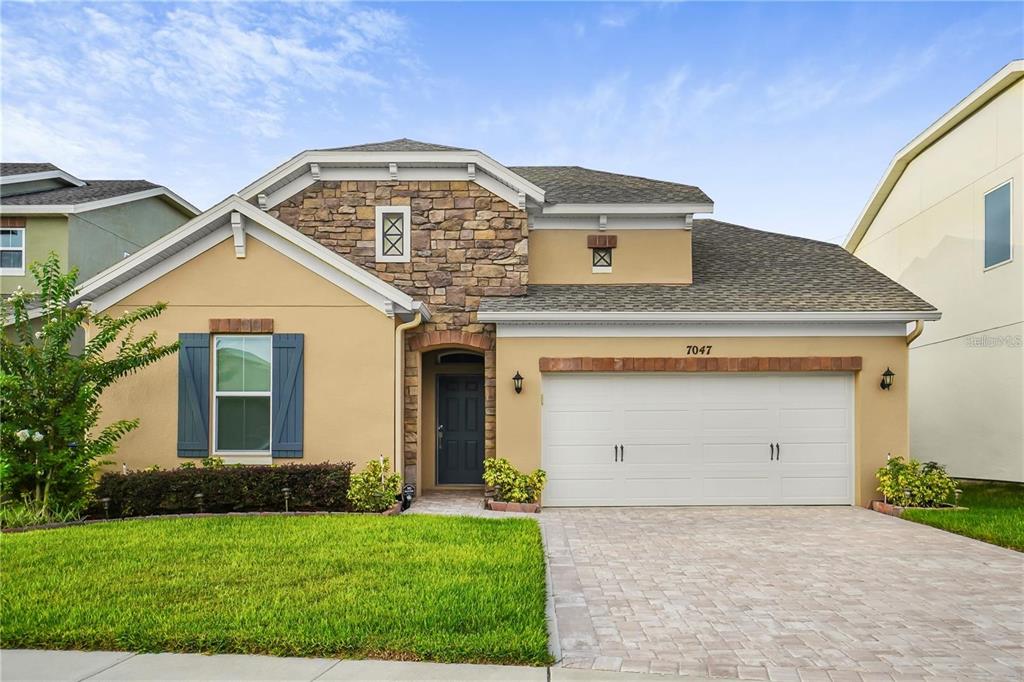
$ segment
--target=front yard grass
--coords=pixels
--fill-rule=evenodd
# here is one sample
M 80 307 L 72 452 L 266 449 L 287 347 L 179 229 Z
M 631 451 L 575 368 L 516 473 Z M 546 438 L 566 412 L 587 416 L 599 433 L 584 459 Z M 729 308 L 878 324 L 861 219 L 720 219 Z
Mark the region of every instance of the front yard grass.
M 233 653 L 519 664 L 549 663 L 545 614 L 545 568 L 539 529 L 535 521 L 523 519 L 494 520 L 456 517 L 351 515 L 291 517 L 219 517 L 128 521 L 3 535 L 0 598 L 3 647 Z
M 1024 551 L 1024 484 L 958 480 L 958 486 L 963 492 L 959 504 L 969 510 L 952 511 L 909 509 L 903 512 L 903 518 L 1020 551 Z

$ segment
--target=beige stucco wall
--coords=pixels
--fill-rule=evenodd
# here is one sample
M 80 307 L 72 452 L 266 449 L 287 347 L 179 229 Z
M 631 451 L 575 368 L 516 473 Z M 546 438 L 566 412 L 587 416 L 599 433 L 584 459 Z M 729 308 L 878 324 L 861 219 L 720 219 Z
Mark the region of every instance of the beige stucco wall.
M 912 454 L 921 459 L 941 461 L 956 476 L 1024 481 L 1024 348 L 1020 345 L 1024 308 L 1024 82 L 1020 80 L 911 161 L 853 253 L 941 309 L 941 321 L 926 324 L 924 333 L 911 347 L 911 361 L 915 377 L 910 394 Z M 984 270 L 984 194 L 1007 181 L 1011 181 L 1013 261 Z
M 390 318 L 250 236 L 246 259 L 236 259 L 230 238 L 124 299 L 108 311 L 112 315 L 140 305 L 166 301 L 169 307 L 160 317 L 140 327 L 142 332 L 157 330 L 161 342 L 175 341 L 180 332 L 208 332 L 210 318 L 273 318 L 276 332 L 305 334 L 305 386 L 304 457 L 286 462 L 353 461 L 360 465 L 380 454 L 393 457 L 394 322 Z M 156 464 L 165 468 L 177 467 L 184 460 L 176 456 L 177 410 L 177 358 L 172 356 L 116 384 L 103 396 L 104 420 L 140 417 L 141 427 L 124 438 L 113 462 L 135 468 Z
M 617 235 L 618 245 L 613 251 L 613 267 L 610 273 L 592 273 L 592 252 L 587 246 L 587 236 L 600 232 L 583 230 L 538 229 L 531 231 L 529 239 L 529 276 L 531 284 L 583 284 L 692 283 L 692 232 L 686 229 L 636 230 L 609 230 L 599 234 Z
M 700 345 L 713 345 L 714 357 L 781 356 L 862 356 L 863 369 L 855 374 L 855 501 L 865 506 L 877 496 L 874 472 L 885 463 L 887 453 L 906 454 L 908 447 L 907 389 L 908 385 L 907 350 L 903 337 L 731 337 L 698 339 Z M 498 336 L 497 348 L 497 456 L 506 458 L 522 469 L 533 469 L 541 463 L 541 405 L 543 385 L 539 364 L 540 357 L 613 356 L 651 357 L 681 357 L 689 340 L 680 338 L 513 338 Z M 888 366 L 897 374 L 893 387 L 887 392 L 879 388 L 880 375 Z M 516 395 L 511 379 L 517 370 L 524 376 L 523 393 Z

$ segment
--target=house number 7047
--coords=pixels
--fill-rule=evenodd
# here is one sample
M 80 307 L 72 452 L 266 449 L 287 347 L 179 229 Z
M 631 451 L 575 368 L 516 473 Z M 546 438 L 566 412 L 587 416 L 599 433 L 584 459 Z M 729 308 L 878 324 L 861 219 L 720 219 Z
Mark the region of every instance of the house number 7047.
M 712 345 L 686 345 L 686 351 L 687 355 L 710 355 L 712 351 Z

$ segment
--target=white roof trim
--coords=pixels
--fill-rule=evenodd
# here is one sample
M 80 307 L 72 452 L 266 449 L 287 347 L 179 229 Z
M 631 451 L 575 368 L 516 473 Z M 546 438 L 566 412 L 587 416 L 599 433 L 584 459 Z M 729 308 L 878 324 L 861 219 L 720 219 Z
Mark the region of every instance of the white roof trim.
M 708 214 L 713 213 L 713 203 L 588 203 L 584 204 L 576 203 L 561 203 L 543 207 L 543 215 L 592 215 L 596 214 L 613 215 L 621 214 L 636 215 L 647 215 L 680 216 L 688 214 Z
M 312 183 L 312 174 L 307 173 L 310 164 L 318 164 L 323 178 L 330 177 L 327 171 L 329 167 L 358 166 L 382 167 L 390 170 L 391 164 L 395 164 L 400 178 L 403 164 L 411 164 L 460 167 L 463 175 L 467 177 L 469 164 L 474 164 L 475 173 L 485 172 L 509 187 L 539 203 L 544 201 L 544 190 L 515 173 L 482 152 L 475 151 L 384 152 L 313 150 L 308 150 L 300 153 L 242 189 L 238 194 L 247 201 L 261 193 L 271 194 L 266 190 L 278 184 L 294 182 L 296 176 L 304 176 L 308 174 L 309 182 L 306 186 Z
M 584 322 L 580 323 L 505 323 L 496 325 L 497 338 L 711 338 L 734 337 L 793 337 L 894 336 L 905 337 L 907 333 L 907 324 L 903 322 L 761 322 L 757 323 L 727 322 L 679 322 L 647 323 Z
M 917 320 L 938 320 L 942 315 L 937 311 L 907 311 L 775 312 L 732 311 L 728 312 L 645 312 L 641 311 L 621 312 L 593 312 L 581 311 L 559 312 L 495 312 L 480 311 L 477 318 L 482 322 L 536 322 L 557 323 L 580 322 L 644 322 L 648 323 L 663 322 L 798 322 L 802 323 L 817 322 L 905 322 Z
M 215 206 L 129 257 L 119 262 L 82 284 L 74 301 L 93 301 L 94 311 L 99 312 L 141 288 L 150 282 L 232 236 L 230 218 L 233 211 L 242 214 L 247 220 L 247 232 L 387 314 L 421 312 L 429 320 L 429 309 L 408 295 L 315 241 L 236 196 L 232 195 Z
M 879 211 L 907 167 L 917 156 L 1024 76 L 1024 58 L 1009 63 L 942 116 L 895 155 L 844 241 L 844 248 L 851 252 L 855 251 Z
M 0 198 L 0 212 L 7 215 L 31 215 L 78 214 L 108 207 L 155 197 L 160 197 L 178 205 L 193 216 L 200 214 L 199 209 L 169 189 L 163 186 L 110 198 L 75 204 L 27 205 L 4 204 Z
M 62 180 L 74 186 L 85 186 L 86 182 L 69 174 L 62 170 L 56 169 L 29 173 L 25 173 L 12 175 L 0 176 L 0 185 L 15 184 L 19 184 L 54 179 Z

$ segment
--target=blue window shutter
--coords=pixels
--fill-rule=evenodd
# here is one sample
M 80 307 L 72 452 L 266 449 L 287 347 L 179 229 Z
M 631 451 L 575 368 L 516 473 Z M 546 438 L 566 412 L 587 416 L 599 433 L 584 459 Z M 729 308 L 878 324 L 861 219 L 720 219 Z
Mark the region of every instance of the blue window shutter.
M 272 420 L 271 449 L 273 457 L 290 458 L 301 458 L 303 453 L 304 387 L 304 334 L 273 334 Z
M 180 347 L 178 353 L 178 420 L 177 451 L 178 457 L 209 457 L 210 373 L 210 335 L 206 333 L 179 333 Z

